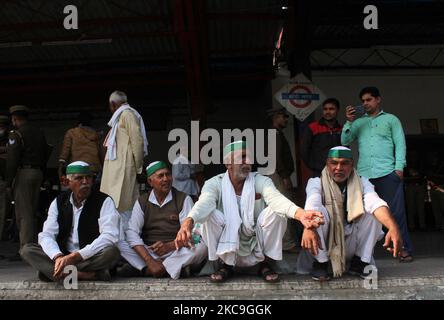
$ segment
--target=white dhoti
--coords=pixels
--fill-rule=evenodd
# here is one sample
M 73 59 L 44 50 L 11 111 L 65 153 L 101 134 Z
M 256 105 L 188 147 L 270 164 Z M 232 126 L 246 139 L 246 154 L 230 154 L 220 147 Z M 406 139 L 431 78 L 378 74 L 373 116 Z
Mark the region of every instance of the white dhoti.
M 193 248 L 181 248 L 180 250 L 176 250 L 160 257 L 145 245 L 145 247 L 150 255 L 157 260 L 161 260 L 167 272 L 171 278 L 176 280 L 179 279 L 182 268 L 189 266 L 197 265 L 203 262 L 207 255 L 207 248 L 204 243 L 201 242 Z M 135 268 L 141 270 L 146 267 L 146 264 L 142 258 L 130 246 L 127 241 L 119 241 L 117 245 L 123 258 L 125 258 L 127 262 Z
M 354 255 L 359 256 L 363 262 L 375 265 L 374 264 L 373 253 L 377 241 L 381 240 L 384 235 L 381 223 L 377 221 L 373 215 L 365 212 L 361 217 L 350 224 L 344 224 L 344 228 L 346 253 L 346 260 L 349 262 Z M 328 242 L 329 220 L 329 216 L 325 207 L 319 208 L 324 217 L 325 224 L 320 226 L 317 230 L 320 245 L 323 249 L 319 249 L 317 255 L 313 255 L 307 250 L 303 250 L 300 254 L 297 261 L 297 273 L 304 274 L 310 273 L 312 269 L 312 264 L 315 259 L 321 263 L 328 262 L 329 260 L 327 246 Z
M 202 224 L 202 238 L 208 248 L 208 257 L 210 261 L 215 261 L 220 258 L 224 263 L 238 267 L 248 267 L 253 266 L 264 260 L 266 256 L 274 260 L 282 260 L 282 239 L 286 229 L 287 223 L 287 218 L 277 215 L 270 208 L 266 208 L 259 214 L 256 225 L 254 228 L 257 240 L 257 244 L 253 249 L 251 254 L 247 256 L 239 256 L 236 252 L 224 253 L 218 252 L 219 240 L 224 230 L 226 221 L 223 213 L 218 210 L 214 210 L 206 222 Z

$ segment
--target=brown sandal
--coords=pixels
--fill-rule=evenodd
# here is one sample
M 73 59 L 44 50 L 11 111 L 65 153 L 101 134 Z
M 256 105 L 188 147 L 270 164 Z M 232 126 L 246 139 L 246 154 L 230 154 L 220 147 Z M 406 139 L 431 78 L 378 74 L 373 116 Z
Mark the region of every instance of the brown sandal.
M 220 283 L 225 282 L 228 278 L 232 276 L 234 272 L 233 271 L 233 267 L 226 265 L 224 265 L 218 270 L 210 275 L 210 282 L 215 283 Z M 220 278 L 215 278 L 212 276 L 220 276 Z
M 275 283 L 280 282 L 280 278 L 278 273 L 272 270 L 268 263 L 262 263 L 259 270 L 259 276 L 261 276 L 265 282 L 270 283 Z M 273 279 L 268 279 L 267 276 L 277 275 L 277 277 Z

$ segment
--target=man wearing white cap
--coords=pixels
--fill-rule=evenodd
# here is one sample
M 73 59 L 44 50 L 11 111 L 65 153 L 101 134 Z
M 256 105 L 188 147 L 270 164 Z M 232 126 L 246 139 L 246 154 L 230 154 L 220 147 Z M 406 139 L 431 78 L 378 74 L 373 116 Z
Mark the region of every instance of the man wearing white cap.
M 306 228 L 316 228 L 323 223 L 323 216 L 318 212 L 307 212 L 283 196 L 276 188 L 271 179 L 256 173 L 251 173 L 251 162 L 245 141 L 237 141 L 227 145 L 224 149 L 224 162 L 227 168 L 227 172 L 216 176 L 205 182 L 201 195 L 183 223 L 176 237 L 176 246 L 186 245 L 191 237 L 193 225 L 197 223 L 202 223 L 202 237 L 208 248 L 209 261 L 221 261 L 220 269 L 210 276 L 211 282 L 223 282 L 232 274 L 233 266 L 240 267 L 250 267 L 260 263 L 259 274 L 267 282 L 276 282 L 280 280 L 278 274 L 272 270 L 268 262 L 282 259 L 282 238 L 286 229 L 287 218 L 298 219 Z
M 43 226 L 43 230 L 39 235 L 39 244 L 26 244 L 20 252 L 23 259 L 36 269 L 39 273 L 39 278 L 44 281 L 59 281 L 65 277 L 65 267 L 71 265 L 77 266 L 79 280 L 97 280 L 110 281 L 109 269 L 113 268 L 120 256 L 119 251 L 115 245 L 119 238 L 119 223 L 120 217 L 111 198 L 100 192 L 92 189 L 93 181 L 93 174 L 88 164 L 84 162 L 79 161 L 69 164 L 66 170 L 69 187 L 72 192 L 61 194 L 52 202 L 48 212 L 48 217 Z
M 309 180 L 306 189 L 307 197 L 305 209 L 321 211 L 324 216 L 325 224 L 315 231 L 314 230 L 304 229 L 301 246 L 305 249 L 298 258 L 298 273 L 311 273 L 313 280 L 325 281 L 329 280 L 329 263 L 330 261 L 334 277 L 340 277 L 345 272 L 347 262 L 350 262 L 349 273 L 364 278 L 370 274 L 366 268 L 369 264 L 374 264 L 373 257 L 373 251 L 377 241 L 383 237 L 382 224 L 389 230 L 385 238 L 384 246 L 396 257 L 402 249 L 402 239 L 396 222 L 390 213 L 386 202 L 380 198 L 374 190 L 374 186 L 365 178 L 358 176 L 353 166 L 352 151 L 347 147 L 335 147 L 329 150 L 327 161 L 320 178 L 313 178 Z M 393 249 L 389 246 L 393 242 Z
M 123 257 L 128 261 L 131 266 L 139 271 L 133 274 L 129 272 L 125 275 L 134 275 L 162 277 L 168 273 L 171 278 L 178 279 L 184 267 L 198 265 L 206 258 L 208 248 L 202 243 L 195 243 L 195 247 L 191 248 L 181 247 L 176 249 L 174 240 L 181 224 L 193 206 L 193 202 L 189 195 L 172 188 L 172 175 L 165 162 L 157 161 L 150 164 L 147 168 L 148 183 L 152 186 L 153 190 L 148 194 L 140 196 L 133 209 L 128 228 L 125 233 L 127 239 L 119 242 L 119 248 Z M 118 270 L 118 274 L 124 276 L 122 270 Z

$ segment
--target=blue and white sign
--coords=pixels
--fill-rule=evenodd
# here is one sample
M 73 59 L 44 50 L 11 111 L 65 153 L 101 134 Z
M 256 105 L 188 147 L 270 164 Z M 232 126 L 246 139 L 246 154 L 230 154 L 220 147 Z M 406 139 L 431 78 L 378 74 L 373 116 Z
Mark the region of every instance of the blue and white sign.
M 274 96 L 275 99 L 300 121 L 304 121 L 326 98 L 321 90 L 301 73 L 299 73 L 278 91 Z

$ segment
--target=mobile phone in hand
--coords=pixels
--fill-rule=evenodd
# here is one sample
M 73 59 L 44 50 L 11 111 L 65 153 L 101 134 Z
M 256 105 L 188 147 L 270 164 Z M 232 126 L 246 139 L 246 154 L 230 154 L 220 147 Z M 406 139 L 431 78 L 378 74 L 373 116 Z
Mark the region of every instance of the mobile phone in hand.
M 365 113 L 365 111 L 364 106 L 360 105 L 356 106 L 355 105 L 354 110 L 355 110 L 354 115 L 356 119 L 362 117 Z

